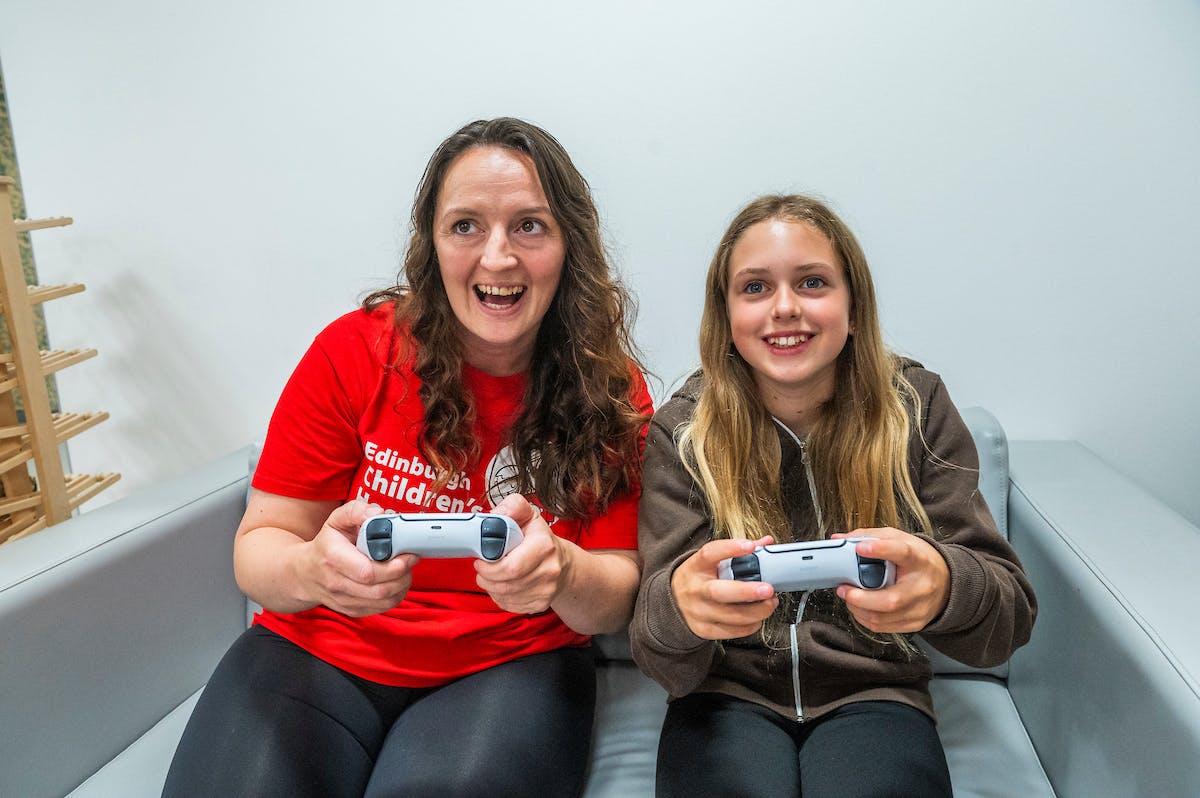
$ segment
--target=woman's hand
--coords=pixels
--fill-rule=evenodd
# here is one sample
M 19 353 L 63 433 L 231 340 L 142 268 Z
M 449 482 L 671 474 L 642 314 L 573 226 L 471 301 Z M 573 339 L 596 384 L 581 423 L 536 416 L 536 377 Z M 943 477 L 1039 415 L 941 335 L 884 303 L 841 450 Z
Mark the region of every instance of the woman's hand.
M 679 565 L 672 575 L 671 586 L 677 604 L 689 628 L 701 639 L 722 640 L 747 636 L 758 631 L 763 621 L 770 616 L 778 604 L 773 587 L 766 583 L 719 579 L 717 571 L 718 563 L 725 559 L 752 553 L 756 547 L 773 543 L 771 536 L 756 541 L 725 539 L 710 541 Z
M 522 530 L 523 541 L 497 562 L 476 559 L 477 585 L 491 596 L 499 607 L 512 613 L 533 614 L 546 611 L 560 594 L 571 577 L 576 549 L 572 550 L 567 542 L 553 533 L 536 507 L 520 494 L 509 494 L 491 511 L 512 518 Z
M 942 613 L 949 599 L 949 568 L 944 558 L 929 542 L 917 536 L 890 528 L 859 529 L 847 534 L 833 534 L 831 538 L 872 537 L 878 540 L 859 542 L 855 550 L 862 556 L 888 560 L 894 564 L 896 571 L 896 583 L 890 587 L 878 590 L 866 590 L 844 585 L 838 588 L 837 592 L 858 622 L 871 631 L 882 633 L 902 633 L 919 632 Z
M 411 584 L 411 570 L 418 557 L 407 553 L 380 564 L 356 549 L 358 529 L 367 518 L 381 513 L 381 507 L 356 500 L 339 506 L 334 502 L 302 500 L 254 490 L 236 535 L 234 547 L 234 572 L 239 586 L 246 595 L 266 608 L 282 613 L 294 613 L 321 605 L 350 616 L 358 617 L 380 613 L 397 605 L 405 596 Z
M 413 554 L 401 554 L 386 562 L 376 562 L 356 548 L 358 529 L 369 518 L 382 512 L 381 506 L 360 501 L 352 501 L 337 508 L 330 514 L 297 562 L 297 571 L 316 603 L 351 617 L 362 617 L 377 614 L 393 608 L 403 600 L 412 583 L 412 568 L 419 558 Z
M 584 549 L 554 534 L 536 508 L 523 496 L 513 493 L 499 503 L 492 511 L 512 518 L 522 529 L 524 540 L 500 560 L 492 563 L 479 559 L 475 563 L 477 585 L 489 594 L 499 607 L 513 613 L 532 614 L 553 610 L 566 625 L 577 633 L 587 635 L 617 631 L 629 623 L 638 584 L 640 564 L 636 551 L 619 549 Z

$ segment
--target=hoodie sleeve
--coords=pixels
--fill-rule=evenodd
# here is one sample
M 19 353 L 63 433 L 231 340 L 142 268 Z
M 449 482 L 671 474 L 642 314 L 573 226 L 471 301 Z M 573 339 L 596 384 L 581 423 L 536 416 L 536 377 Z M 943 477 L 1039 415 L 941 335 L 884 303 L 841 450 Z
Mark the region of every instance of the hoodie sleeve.
M 950 587 L 947 607 L 920 633 L 930 644 L 948 656 L 971 666 L 988 667 L 1001 663 L 1029 639 L 1037 612 L 1036 600 L 1017 555 L 1000 533 L 978 486 L 978 455 L 969 431 L 939 378 L 932 374 L 933 383 L 926 395 L 922 416 L 923 441 L 916 439 L 911 456 L 917 462 L 918 494 L 934 528 L 931 542 L 949 565 Z
M 705 504 L 691 477 L 684 468 L 674 441 L 674 428 L 684 414 L 677 412 L 692 405 L 684 400 L 675 399 L 665 405 L 651 422 L 646 442 L 638 527 L 639 548 L 643 561 L 642 580 L 630 628 L 630 641 L 635 661 L 644 672 L 663 686 L 672 697 L 684 696 L 699 686 L 722 651 L 720 643 L 697 637 L 687 625 L 676 602 L 671 583 L 675 568 L 709 540 L 711 521 Z

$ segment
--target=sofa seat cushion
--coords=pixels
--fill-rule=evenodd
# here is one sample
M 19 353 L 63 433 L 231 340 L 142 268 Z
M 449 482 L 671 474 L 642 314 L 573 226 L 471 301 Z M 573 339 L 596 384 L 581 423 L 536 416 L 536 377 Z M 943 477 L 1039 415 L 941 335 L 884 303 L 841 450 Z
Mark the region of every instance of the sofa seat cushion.
M 663 688 L 640 672 L 631 661 L 613 660 L 600 663 L 597 669 L 597 705 L 588 778 L 583 798 L 627 798 L 653 795 L 658 741 L 667 706 L 667 695 Z
M 931 682 L 931 691 L 938 716 L 938 731 L 945 750 L 956 798 L 983 798 L 987 796 L 1021 796 L 1025 798 L 1052 798 L 1055 794 L 1004 682 L 985 675 L 956 675 L 936 678 Z

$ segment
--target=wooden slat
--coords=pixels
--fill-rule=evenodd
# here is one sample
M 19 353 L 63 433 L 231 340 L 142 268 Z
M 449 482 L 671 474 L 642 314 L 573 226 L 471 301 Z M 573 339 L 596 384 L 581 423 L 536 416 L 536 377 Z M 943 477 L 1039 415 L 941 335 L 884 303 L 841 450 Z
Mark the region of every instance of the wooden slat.
M 16 231 L 19 233 L 42 229 L 67 226 L 73 223 L 72 217 L 49 217 L 42 219 L 30 219 L 14 220 L 13 225 Z
M 86 413 L 53 413 L 52 417 L 56 438 L 60 444 L 83 431 L 103 422 L 110 417 L 106 410 Z M 0 440 L 18 438 L 21 445 L 27 445 L 28 426 L 19 424 L 0 427 Z M 4 468 L 0 467 L 0 473 Z
M 74 510 L 87 501 L 93 498 L 105 489 L 119 481 L 121 474 L 113 472 L 91 475 L 67 475 L 67 484 L 70 508 Z
M 96 349 L 87 349 L 59 350 L 39 350 L 39 362 L 43 377 L 47 376 L 63 369 L 94 357 L 98 354 Z M 0 356 L 0 393 L 12 390 L 20 384 L 15 365 L 13 355 L 7 353 Z
M 20 524 L 4 533 L 0 533 L 0 537 L 5 544 L 31 535 L 46 528 L 48 524 L 47 519 L 43 516 L 33 516 L 25 520 Z
M 33 508 L 38 506 L 41 500 L 40 495 L 36 492 L 32 493 L 0 498 L 0 515 L 7 515 L 11 513 Z
M 28 298 L 31 303 L 39 303 L 48 301 L 84 291 L 87 287 L 81 283 L 71 283 L 71 284 L 32 286 L 28 286 Z
M 7 523 L 0 523 L 0 544 L 26 537 L 47 527 L 46 519 L 40 513 L 19 518 L 13 518 L 10 514 L 41 505 L 42 497 L 37 491 L 23 496 L 0 498 L 0 516 L 10 516 Z M 70 511 L 74 511 L 106 489 L 120 480 L 121 474 L 113 473 L 65 475 L 65 483 Z

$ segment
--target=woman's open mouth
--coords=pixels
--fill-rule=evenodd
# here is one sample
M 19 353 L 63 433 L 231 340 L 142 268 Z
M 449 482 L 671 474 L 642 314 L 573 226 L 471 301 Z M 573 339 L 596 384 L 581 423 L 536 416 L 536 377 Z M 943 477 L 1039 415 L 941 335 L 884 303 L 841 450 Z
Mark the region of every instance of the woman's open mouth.
M 502 309 L 510 308 L 519 302 L 525 292 L 525 286 L 505 286 L 475 285 L 473 288 L 478 301 L 489 308 Z

